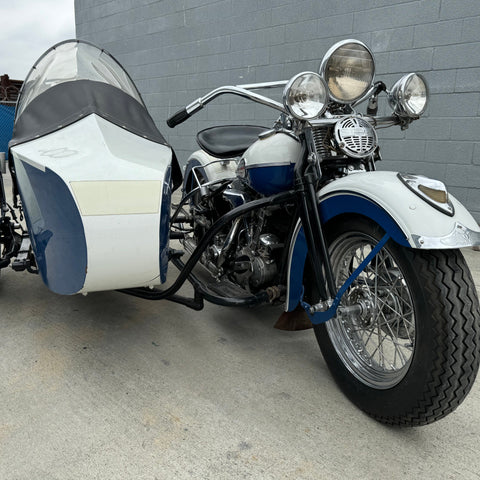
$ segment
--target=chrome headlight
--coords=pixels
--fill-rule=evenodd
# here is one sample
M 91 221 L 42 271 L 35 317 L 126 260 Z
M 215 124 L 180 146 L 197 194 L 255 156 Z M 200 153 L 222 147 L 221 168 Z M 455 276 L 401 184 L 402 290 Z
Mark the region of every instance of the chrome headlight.
M 311 72 L 303 72 L 293 77 L 286 86 L 283 93 L 283 102 L 285 107 L 290 114 L 302 120 L 308 120 L 316 118 L 322 114 L 326 108 L 327 94 L 327 89 L 324 80 L 317 73 Z
M 374 78 L 375 68 L 373 55 L 366 45 L 359 41 L 355 40 L 349 39 L 337 43 L 327 52 L 322 61 L 320 67 L 320 73 L 325 80 L 328 86 L 331 98 L 337 102 L 345 104 L 352 103 L 362 97 L 368 90 L 371 86 Z
M 424 79 L 421 75 L 414 73 L 410 73 L 410 74 L 403 76 L 393 87 L 388 96 L 390 104 L 394 110 L 394 112 L 402 116 L 406 116 L 416 118 L 423 114 L 426 108 L 428 99 L 428 88 Z

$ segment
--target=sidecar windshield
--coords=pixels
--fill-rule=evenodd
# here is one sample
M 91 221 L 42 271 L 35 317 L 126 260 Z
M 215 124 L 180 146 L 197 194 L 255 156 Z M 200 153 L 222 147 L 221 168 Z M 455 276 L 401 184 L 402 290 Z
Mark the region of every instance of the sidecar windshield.
M 67 82 L 78 80 L 91 80 L 108 84 L 119 88 L 134 98 L 143 105 L 140 95 L 133 82 L 119 63 L 108 53 L 91 44 L 76 40 L 69 40 L 56 45 L 47 51 L 36 63 L 30 71 L 25 81 L 21 92 L 16 111 L 16 117 L 20 116 L 28 105 L 39 95 L 54 86 Z
M 9 147 L 46 135 L 70 125 L 91 114 L 96 114 L 126 130 L 158 143 L 167 144 L 148 112 L 137 89 L 129 76 L 119 63 L 108 53 L 89 43 L 77 40 L 69 40 L 53 46 L 35 63 L 25 81 L 18 100 L 12 139 L 9 143 Z

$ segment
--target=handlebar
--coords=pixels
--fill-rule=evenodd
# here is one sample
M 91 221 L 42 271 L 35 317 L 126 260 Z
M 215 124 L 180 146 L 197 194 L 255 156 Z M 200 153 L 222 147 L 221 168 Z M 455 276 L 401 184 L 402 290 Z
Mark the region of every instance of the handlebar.
M 183 108 L 167 119 L 167 124 L 171 129 L 182 123 L 193 115 L 218 96 L 226 94 L 231 94 L 240 96 L 269 107 L 276 109 L 283 113 L 287 113 L 283 104 L 262 95 L 255 93 L 249 90 L 279 87 L 285 86 L 288 81 L 273 82 L 252 84 L 236 86 L 223 86 L 213 90 Z M 398 116 L 379 117 L 372 115 L 367 115 L 364 118 L 375 126 L 389 126 L 402 123 Z M 336 123 L 341 117 L 333 115 L 330 117 L 308 121 L 312 126 L 329 125 Z M 370 90 L 369 94 L 376 94 L 385 88 L 383 82 L 377 82 Z M 366 99 L 367 95 L 355 103 L 357 104 Z
M 283 104 L 262 95 L 249 91 L 249 89 L 269 88 L 281 86 L 285 85 L 287 83 L 283 81 L 281 82 L 271 82 L 267 84 L 255 84 L 240 86 L 223 86 L 211 91 L 204 96 L 199 98 L 182 109 L 177 112 L 172 116 L 167 119 L 167 125 L 172 128 L 186 120 L 202 108 L 211 101 L 217 97 L 224 94 L 234 94 L 275 109 L 285 113 L 285 109 Z
M 188 113 L 186 107 L 184 107 L 184 108 L 178 111 L 172 116 L 168 118 L 166 122 L 169 127 L 172 128 L 182 123 L 189 118 L 190 118 L 191 114 Z

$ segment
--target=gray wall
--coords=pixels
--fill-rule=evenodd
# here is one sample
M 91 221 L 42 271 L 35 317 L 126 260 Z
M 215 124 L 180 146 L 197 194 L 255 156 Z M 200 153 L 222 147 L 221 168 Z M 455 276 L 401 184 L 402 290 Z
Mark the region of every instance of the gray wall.
M 172 144 L 182 163 L 196 146 L 194 133 L 212 124 L 233 123 L 270 124 L 276 115 L 264 107 L 251 105 L 234 97 L 220 98 L 190 120 L 173 130 L 165 126 L 165 119 L 181 107 L 217 86 L 286 79 L 302 70 L 317 70 L 322 55 L 336 41 L 352 37 L 366 42 L 375 53 L 378 78 L 390 85 L 404 73 L 415 71 L 423 73 L 430 84 L 431 102 L 426 115 L 403 133 L 398 127 L 380 131 L 384 162 L 379 168 L 425 174 L 444 181 L 455 195 L 480 219 L 480 0 L 354 0 L 347 2 L 328 0 L 114 0 L 75 0 L 77 37 L 96 43 L 111 52 L 126 67 L 138 86 L 156 123 Z

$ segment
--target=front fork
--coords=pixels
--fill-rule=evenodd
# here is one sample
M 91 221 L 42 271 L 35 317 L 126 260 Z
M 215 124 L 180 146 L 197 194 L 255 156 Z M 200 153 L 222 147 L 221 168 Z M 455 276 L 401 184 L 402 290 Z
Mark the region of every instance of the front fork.
M 310 317 L 311 322 L 315 325 L 323 323 L 335 316 L 338 310 L 349 310 L 341 313 L 355 313 L 355 309 L 362 306 L 355 305 L 344 307 L 340 307 L 341 298 L 365 268 L 369 264 L 390 238 L 389 233 L 384 236 L 338 290 L 334 277 L 329 254 L 319 213 L 317 197 L 315 190 L 315 175 L 309 173 L 297 178 L 297 193 L 300 205 L 300 215 L 307 245 L 309 259 L 311 263 L 315 282 L 318 287 L 320 298 L 317 304 L 311 305 L 303 300 L 303 293 L 300 303 Z
M 296 188 L 300 206 L 300 216 L 305 235 L 308 252 L 308 256 L 312 265 L 314 278 L 319 290 L 321 300 L 325 302 L 332 298 L 336 290 L 330 259 L 322 226 L 318 209 L 318 203 L 314 185 L 315 181 L 315 176 L 310 173 L 297 178 Z

